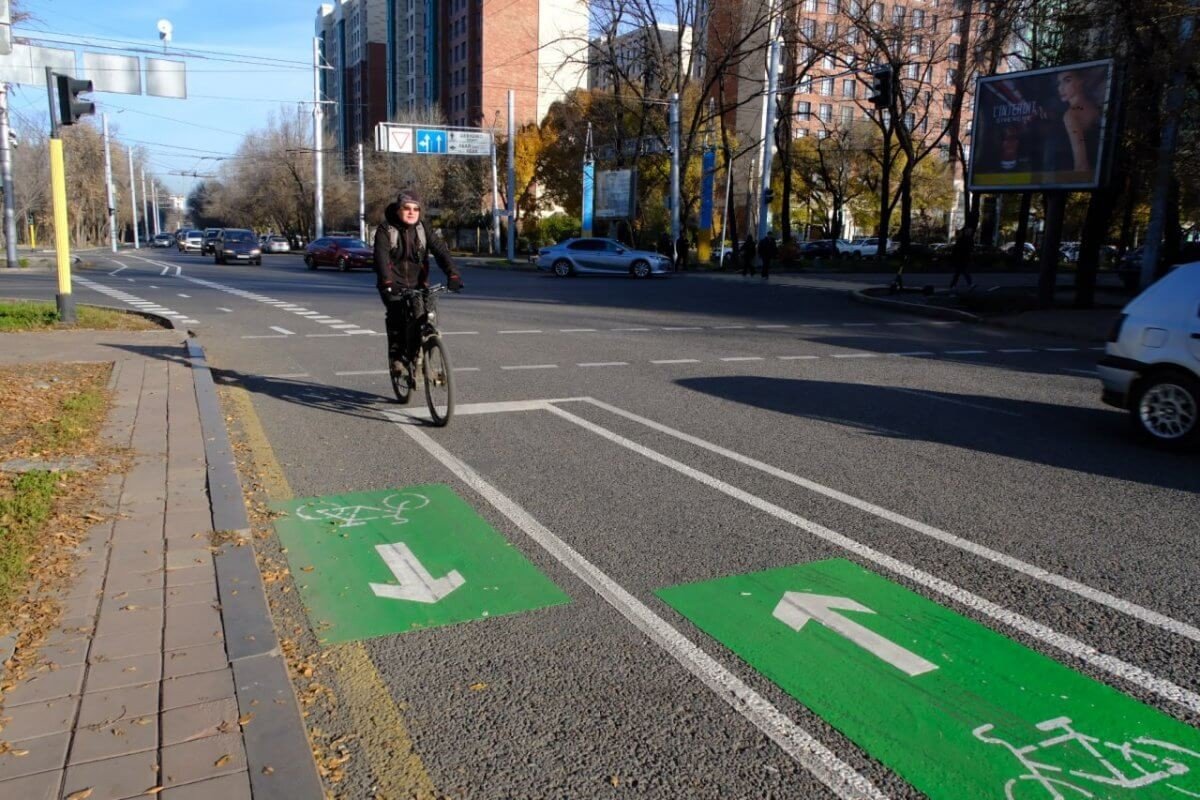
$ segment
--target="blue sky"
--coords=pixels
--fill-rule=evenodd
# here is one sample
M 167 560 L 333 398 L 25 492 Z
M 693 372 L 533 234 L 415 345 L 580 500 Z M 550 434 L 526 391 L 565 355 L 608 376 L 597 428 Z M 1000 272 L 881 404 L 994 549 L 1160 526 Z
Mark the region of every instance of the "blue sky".
M 74 39 L 77 52 L 86 51 L 88 42 L 114 47 L 137 46 L 163 51 L 156 27 L 158 19 L 168 18 L 175 29 L 167 57 L 180 58 L 173 48 L 208 54 L 210 59 L 186 57 L 188 100 L 96 92 L 97 112 L 107 111 L 111 133 L 144 147 L 157 174 L 174 191 L 184 195 L 197 179 L 166 174 L 170 171 L 214 172 L 220 162 L 211 159 L 233 153 L 246 133 L 264 127 L 270 113 L 282 107 L 295 111 L 298 101 L 312 101 L 312 41 L 318 0 L 149 0 L 17 0 L 20 7 L 36 17 L 14 29 L 14 37 L 35 36 L 47 43 L 58 38 L 57 47 L 69 47 L 65 40 Z M 25 119 L 45 120 L 48 105 L 44 88 L 16 86 L 9 106 Z M 223 61 L 246 56 L 296 62 L 269 66 Z

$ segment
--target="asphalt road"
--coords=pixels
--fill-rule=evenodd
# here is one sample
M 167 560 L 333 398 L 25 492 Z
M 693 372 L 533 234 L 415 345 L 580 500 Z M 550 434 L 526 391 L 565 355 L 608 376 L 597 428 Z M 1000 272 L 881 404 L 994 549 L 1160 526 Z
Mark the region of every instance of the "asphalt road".
M 897 747 L 937 762 L 950 744 L 931 740 L 898 709 L 891 751 L 858 745 L 814 703 L 803 703 L 655 595 L 665 587 L 832 559 L 846 559 L 1187 725 L 1200 723 L 1200 609 L 1194 539 L 1200 527 L 1197 459 L 1147 450 L 1132 438 L 1121 414 L 1100 404 L 1093 347 L 1047 337 L 898 315 L 852 303 L 837 286 L 781 287 L 753 279 L 686 275 L 640 282 L 622 278 L 569 279 L 467 268 L 467 291 L 442 301 L 440 314 L 463 413 L 442 430 L 395 422 L 385 368 L 382 311 L 369 273 L 307 272 L 296 256 L 267 257 L 263 266 L 222 266 L 171 251 L 142 251 L 81 274 L 77 300 L 167 309 L 198 335 L 220 380 L 244 386 L 295 495 L 313 496 L 432 483 L 448 484 L 570 598 L 570 603 L 493 619 L 366 640 L 364 646 L 434 786 L 448 795 L 466 797 L 921 797 L 916 778 L 887 767 Z M 1 296 L 53 296 L 51 275 L 0 275 Z M 350 763 L 345 787 L 376 788 L 367 758 Z M 391 731 L 359 731 L 386 749 Z M 1021 680 L 993 663 L 997 681 Z

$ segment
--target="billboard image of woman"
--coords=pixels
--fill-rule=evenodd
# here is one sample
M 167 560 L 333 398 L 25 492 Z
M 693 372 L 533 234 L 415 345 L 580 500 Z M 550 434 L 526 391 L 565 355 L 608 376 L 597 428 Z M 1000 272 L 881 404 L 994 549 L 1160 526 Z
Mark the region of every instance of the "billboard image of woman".
M 975 115 L 972 135 L 970 188 L 974 191 L 1089 189 L 1098 187 L 1102 179 L 1112 68 L 1111 60 L 981 78 L 977 83 Z

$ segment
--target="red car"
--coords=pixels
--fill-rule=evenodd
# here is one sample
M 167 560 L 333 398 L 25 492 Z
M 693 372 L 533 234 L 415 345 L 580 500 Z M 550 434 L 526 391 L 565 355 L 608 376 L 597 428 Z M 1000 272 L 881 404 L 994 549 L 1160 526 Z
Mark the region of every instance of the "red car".
M 330 236 L 316 239 L 305 248 L 304 261 L 309 270 L 315 270 L 321 266 L 335 266 L 343 272 L 355 268 L 373 268 L 373 249 L 360 239 L 354 237 Z

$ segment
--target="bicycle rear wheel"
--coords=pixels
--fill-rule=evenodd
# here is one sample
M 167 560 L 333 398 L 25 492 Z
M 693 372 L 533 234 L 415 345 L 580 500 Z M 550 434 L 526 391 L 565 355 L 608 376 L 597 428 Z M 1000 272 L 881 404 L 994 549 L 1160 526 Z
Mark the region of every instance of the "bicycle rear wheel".
M 439 336 L 433 336 L 424 343 L 423 374 L 427 403 L 434 425 L 440 427 L 445 426 L 452 416 L 454 405 L 454 395 L 451 366 L 444 346 Z
M 404 405 L 408 403 L 411 398 L 413 385 L 410 379 L 410 369 L 408 368 L 398 371 L 394 370 L 390 357 L 389 359 L 389 373 L 392 385 L 398 404 Z

